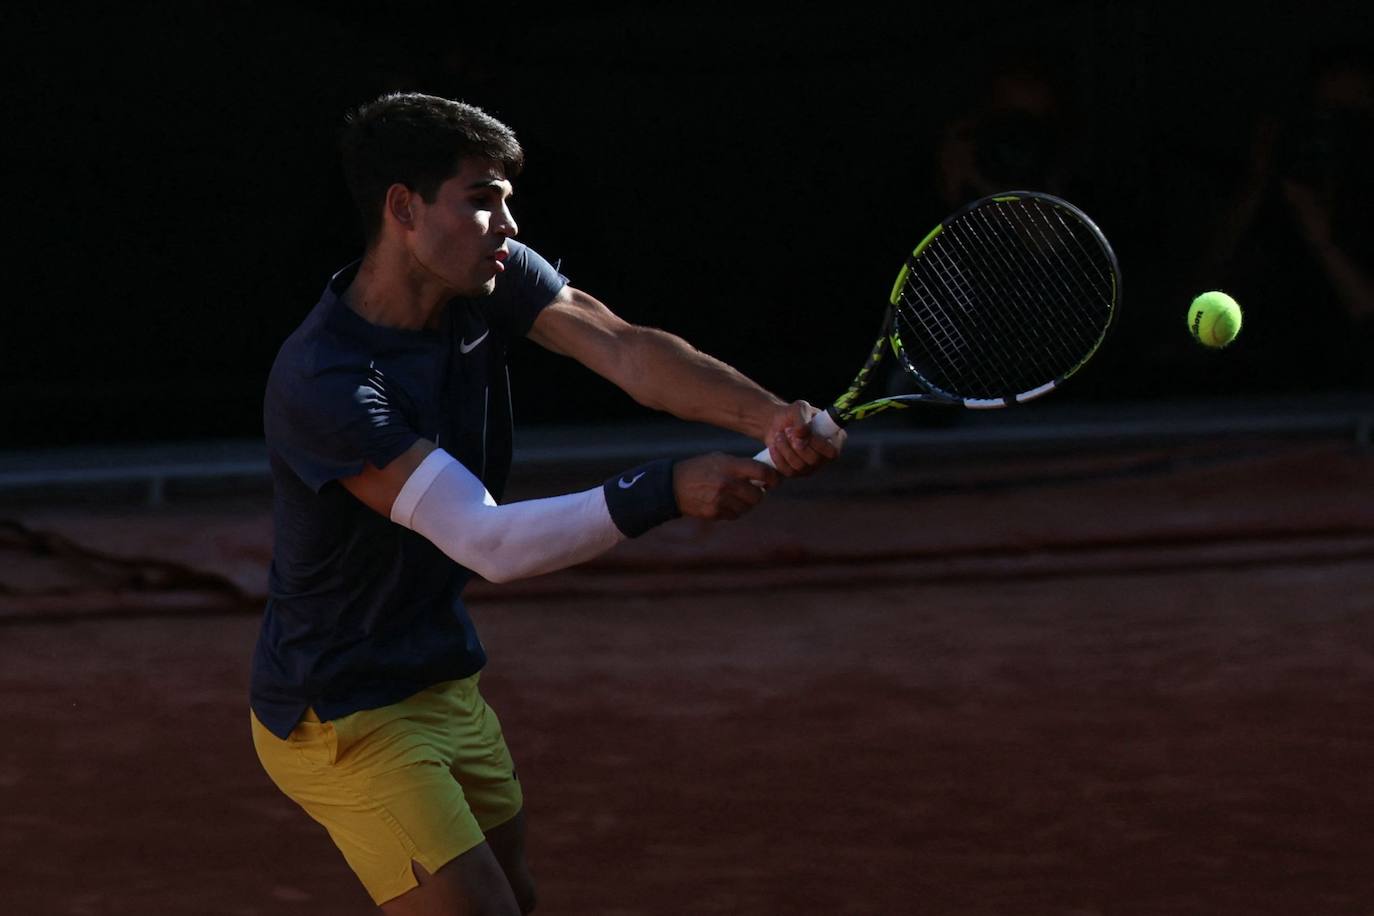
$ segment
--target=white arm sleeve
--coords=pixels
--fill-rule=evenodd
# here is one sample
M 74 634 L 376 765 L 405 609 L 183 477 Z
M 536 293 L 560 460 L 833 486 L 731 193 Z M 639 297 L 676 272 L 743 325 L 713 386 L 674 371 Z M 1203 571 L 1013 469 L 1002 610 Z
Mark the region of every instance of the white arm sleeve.
M 391 520 L 424 536 L 455 561 L 492 582 L 503 582 L 538 575 L 581 563 L 604 552 L 625 538 L 611 518 L 602 488 L 561 496 L 497 505 L 482 483 L 466 468 L 441 448 L 430 453 L 405 482 L 390 511 Z

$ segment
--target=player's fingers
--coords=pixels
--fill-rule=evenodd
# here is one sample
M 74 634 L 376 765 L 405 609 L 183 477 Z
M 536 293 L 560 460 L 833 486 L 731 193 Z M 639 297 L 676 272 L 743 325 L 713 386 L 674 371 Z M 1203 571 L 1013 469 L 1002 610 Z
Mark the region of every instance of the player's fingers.
M 775 419 L 771 432 L 766 441 L 772 462 L 786 476 L 806 475 L 820 459 L 805 444 L 810 434 L 809 423 L 818 414 L 818 409 L 804 401 L 799 400 L 786 405 Z
M 780 455 L 783 463 L 778 466 L 789 476 L 806 476 L 823 464 L 838 457 L 838 450 L 832 442 L 817 434 L 808 427 L 788 428 L 780 438 L 776 448 L 770 450 L 770 454 Z
M 799 454 L 796 447 L 785 433 L 779 433 L 769 444 L 769 454 L 776 468 L 786 476 L 795 476 L 804 474 L 809 470 L 809 466 L 805 459 Z
M 834 450 L 823 437 L 817 434 L 807 424 L 785 428 L 777 437 L 775 451 L 782 455 L 785 463 L 785 472 L 789 476 L 803 476 L 834 457 Z
M 732 480 L 748 483 L 755 489 L 759 488 L 770 489 L 778 485 L 782 480 L 782 475 L 778 470 L 763 463 L 749 458 L 732 458 L 727 470 Z
M 681 461 L 675 469 L 674 484 L 680 510 L 684 516 L 708 519 L 730 519 L 738 517 L 758 503 L 767 489 L 779 484 L 783 478 L 776 469 L 752 459 L 715 453 Z
M 761 488 L 750 481 L 735 480 L 728 483 L 721 493 L 723 498 L 730 498 L 732 502 L 738 502 L 750 508 L 761 502 L 766 492 L 766 488 Z
M 721 489 L 719 499 L 720 505 L 730 513 L 727 517 L 736 518 L 753 508 L 761 502 L 768 489 L 781 481 L 781 477 L 775 470 L 752 460 L 746 460 L 749 466 L 743 478 L 737 477 L 725 481 Z
M 843 441 L 845 434 L 844 429 L 838 432 L 835 439 L 828 439 L 816 433 L 807 426 L 797 440 L 798 449 L 812 465 L 837 458 L 839 454 L 839 446 Z
M 764 491 L 754 486 L 747 484 L 732 484 L 729 489 L 721 493 L 719 504 L 719 513 L 721 518 L 729 520 L 737 519 L 748 513 L 762 500 Z
M 801 474 L 808 474 L 826 460 L 817 446 L 825 440 L 813 434 L 809 428 L 804 427 L 797 429 L 791 429 L 787 431 L 788 442 L 802 467 Z

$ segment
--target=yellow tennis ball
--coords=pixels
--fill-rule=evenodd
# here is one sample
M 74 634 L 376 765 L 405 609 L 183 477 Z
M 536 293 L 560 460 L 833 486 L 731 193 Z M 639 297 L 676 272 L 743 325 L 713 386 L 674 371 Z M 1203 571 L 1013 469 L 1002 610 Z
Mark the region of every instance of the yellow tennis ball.
M 1188 312 L 1188 327 L 1193 337 L 1203 345 L 1214 348 L 1225 347 L 1239 334 L 1242 324 L 1242 312 L 1236 301 L 1226 293 L 1219 291 L 1207 291 L 1196 297 L 1192 302 Z

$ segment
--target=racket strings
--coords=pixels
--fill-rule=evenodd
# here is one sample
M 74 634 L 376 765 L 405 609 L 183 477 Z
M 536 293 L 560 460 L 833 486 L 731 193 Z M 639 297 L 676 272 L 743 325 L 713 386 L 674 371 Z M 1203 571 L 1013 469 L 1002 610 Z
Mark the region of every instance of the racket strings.
M 1037 233 L 1037 227 L 1019 209 L 1003 213 L 1015 221 L 999 223 L 984 209 L 970 214 L 973 218 L 955 229 L 955 239 L 968 238 L 966 256 L 974 263 L 984 267 L 984 290 L 998 294 L 1002 309 L 988 308 L 986 318 L 997 325 L 997 333 L 1018 344 L 1021 358 L 1018 365 L 1028 369 L 1042 382 L 1054 366 L 1062 364 L 1066 355 L 1080 349 L 1087 341 L 1077 334 L 1079 327 L 1076 323 L 1068 323 L 1059 328 L 1062 334 L 1054 336 L 1037 315 L 1036 303 L 1045 301 L 1045 291 L 1056 286 L 1062 274 L 1043 259 L 1032 257 L 1028 248 L 1018 244 L 1008 244 L 1009 240 L 1041 246 L 1040 251 L 1054 253 L 1054 242 Z M 1061 286 L 1057 300 L 1072 305 L 1075 297 Z M 1067 273 L 1071 270 L 1061 260 L 1057 266 Z M 1014 284 L 1015 296 L 1007 285 L 1008 280 Z
M 1034 334 L 1035 330 L 1023 321 L 1029 315 L 1020 313 L 1019 304 L 1022 300 L 1018 297 L 1006 300 L 1013 310 L 1017 311 L 1015 323 L 1007 323 L 1008 315 L 986 314 L 987 310 L 973 303 L 971 297 L 969 307 L 964 310 L 964 317 L 976 331 L 987 364 L 996 363 L 994 377 L 1002 384 L 1014 375 L 1015 369 L 1027 355 L 1026 342 L 1018 331 L 1018 325 Z M 959 270 L 969 273 L 979 289 L 988 289 L 993 285 L 998 265 L 988 262 L 988 248 L 970 243 L 968 227 L 961 226 L 953 230 L 950 250 L 933 250 L 932 255 L 946 273 Z M 1024 282 L 1015 270 L 1005 275 L 1019 284 Z
M 1023 352 L 1036 368 L 1037 375 L 1043 378 L 1049 367 L 1062 362 L 1065 355 L 1081 349 L 1089 341 L 1080 333 L 1082 326 L 1076 322 L 1065 323 L 1060 329 L 1061 335 L 1051 335 L 1044 323 L 1038 320 L 1035 305 L 1045 291 L 1073 274 L 1071 268 L 1060 260 L 1058 272 L 1042 260 L 1025 256 L 1025 251 L 1013 245 L 1000 245 L 1006 227 L 993 224 L 986 213 L 976 213 L 989 246 L 979 251 L 970 253 L 970 257 L 1000 261 L 1008 276 L 1016 281 L 1020 297 L 1006 297 L 1007 317 L 1014 318 L 1014 324 L 1004 330 L 1014 335 L 1018 328 L 1024 336 L 1015 338 L 1023 345 Z M 1053 241 L 1042 237 L 1036 238 L 1036 227 L 1028 221 L 1020 220 L 1015 229 L 1021 239 L 1029 238 L 1050 246 L 1044 250 L 1054 252 Z M 1060 301 L 1072 306 L 1076 299 L 1070 290 L 1061 287 L 1058 291 L 1061 295 Z M 999 278 L 995 274 L 988 277 L 988 289 L 995 289 Z
M 1032 209 L 1012 211 L 1018 216 L 1026 215 L 1021 225 L 1029 232 L 1038 232 L 1046 250 L 1053 254 L 1061 269 L 1045 278 L 1047 282 L 1060 282 L 1064 301 L 1082 321 L 1069 327 L 1087 334 L 1096 328 L 1096 320 L 1088 304 L 1099 300 L 1103 290 L 1101 284 L 1105 283 L 1105 293 L 1111 296 L 1110 279 L 1101 270 L 1060 212 L 1044 205 Z M 1064 243 L 1072 244 L 1074 261 L 1071 265 L 1065 259 L 1066 247 Z M 1092 278 L 1087 275 L 1093 271 L 1097 272 L 1098 288 L 1092 288 Z M 1036 265 L 1043 269 L 1052 266 L 1042 261 Z
M 972 295 L 959 272 L 937 257 L 929 261 L 929 270 L 934 276 L 926 276 L 926 271 L 910 273 L 901 293 L 901 302 L 896 316 L 906 327 L 906 333 L 899 332 L 906 350 L 919 349 L 938 359 L 919 361 L 927 364 L 933 362 L 956 369 L 962 373 L 975 373 L 977 368 L 970 365 L 964 355 L 970 348 L 962 333 L 964 329 L 972 326 L 968 319 L 973 309 Z M 912 322 L 912 316 L 930 314 L 931 321 Z
M 935 343 L 935 347 L 912 360 L 919 366 L 939 366 L 944 380 L 928 379 L 946 390 L 965 396 L 998 397 L 1015 393 L 1016 368 L 1029 355 L 1019 329 L 1005 321 L 1007 314 L 990 314 L 978 305 L 978 289 L 988 288 L 987 265 L 980 262 L 978 253 L 970 251 L 965 241 L 951 235 L 956 251 L 946 251 L 943 246 L 927 251 L 925 269 L 909 274 L 909 289 L 899 313 L 902 323 L 913 330 L 902 337 L 914 341 L 919 349 L 923 340 Z M 946 308 L 945 303 L 955 303 L 956 308 Z M 1008 300 L 1015 311 L 1017 300 Z
M 918 370 L 930 382 L 953 395 L 972 390 L 983 392 L 994 390 L 1014 359 L 986 337 L 987 329 L 976 321 L 975 295 L 959 267 L 937 252 L 931 252 L 927 270 L 909 272 L 897 313 L 898 322 L 906 328 L 900 335 L 913 367 L 939 366 L 943 370 L 936 379 L 929 370 Z M 972 361 L 970 354 L 981 352 L 985 358 L 983 363 Z M 998 367 L 984 366 L 988 361 L 997 361 Z
M 908 274 L 908 281 L 901 295 L 904 307 L 898 309 L 898 318 L 909 330 L 902 335 L 903 342 L 912 341 L 915 348 L 926 350 L 924 357 L 916 360 L 919 365 L 938 365 L 946 369 L 949 378 L 973 379 L 978 391 L 989 391 L 996 387 L 997 379 L 1005 376 L 1014 358 L 977 320 L 977 280 L 965 275 L 964 264 L 948 255 L 938 246 L 928 251 L 929 260 Z M 969 359 L 968 354 L 980 352 L 1000 364 L 997 371 L 985 371 L 980 364 Z M 930 321 L 912 321 L 917 315 L 929 315 Z
M 1033 197 L 987 203 L 955 218 L 908 264 L 907 280 L 899 294 L 896 313 L 909 368 L 935 387 L 962 398 L 1000 399 L 1031 391 L 1067 376 L 1091 354 L 1111 320 L 1116 285 L 1114 264 L 1095 231 L 1061 208 Z

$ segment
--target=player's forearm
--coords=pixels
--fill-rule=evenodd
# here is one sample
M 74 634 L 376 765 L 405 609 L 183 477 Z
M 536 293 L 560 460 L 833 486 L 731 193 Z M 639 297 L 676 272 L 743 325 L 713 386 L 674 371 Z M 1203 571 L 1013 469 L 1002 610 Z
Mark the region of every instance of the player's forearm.
M 497 505 L 477 478 L 441 449 L 436 449 L 413 471 L 390 508 L 391 520 L 422 535 L 453 560 L 493 582 L 505 582 L 555 571 L 592 559 L 627 537 L 633 537 L 678 514 L 671 461 L 653 462 L 613 479 L 600 488 L 561 496 Z
M 637 328 L 625 346 L 620 377 L 613 380 L 638 402 L 653 409 L 665 411 L 685 420 L 707 423 L 763 440 L 771 422 L 785 402 L 722 361 L 698 350 L 681 338 L 657 329 Z

